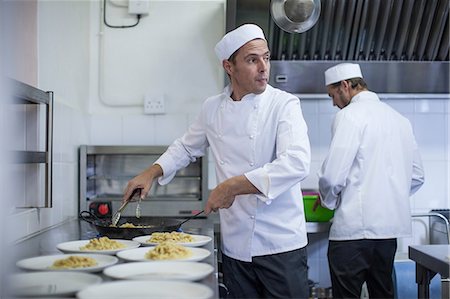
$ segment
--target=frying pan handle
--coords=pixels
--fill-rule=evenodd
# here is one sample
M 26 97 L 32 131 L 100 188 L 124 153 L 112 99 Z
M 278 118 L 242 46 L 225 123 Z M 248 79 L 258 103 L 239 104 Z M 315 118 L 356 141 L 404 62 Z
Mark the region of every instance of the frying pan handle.
M 204 211 L 203 209 L 202 211 L 201 211 L 197 213 L 191 217 L 184 220 L 180 223 L 179 223 L 178 227 L 182 227 L 180 226 L 182 225 L 188 221 L 192 219 L 197 217 L 199 215 L 205 212 Z
M 89 211 L 82 211 L 79 213 L 79 217 L 85 221 L 91 224 L 95 224 L 96 219 L 98 221 L 100 220 L 96 215 Z M 90 217 L 94 219 L 95 220 L 91 220 L 90 218 L 87 217 Z

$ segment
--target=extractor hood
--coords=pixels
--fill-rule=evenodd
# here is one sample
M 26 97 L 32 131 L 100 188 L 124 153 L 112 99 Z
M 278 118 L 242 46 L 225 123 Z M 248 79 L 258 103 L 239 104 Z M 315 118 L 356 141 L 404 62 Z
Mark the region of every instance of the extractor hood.
M 255 23 L 263 28 L 267 36 L 272 56 L 271 84 L 294 93 L 324 93 L 323 70 L 342 61 L 359 63 L 370 89 L 382 93 L 406 93 L 449 94 L 449 0 L 323 0 L 319 20 L 311 29 L 303 33 L 288 33 L 279 28 L 270 16 L 270 0 L 227 0 L 227 31 L 245 23 Z

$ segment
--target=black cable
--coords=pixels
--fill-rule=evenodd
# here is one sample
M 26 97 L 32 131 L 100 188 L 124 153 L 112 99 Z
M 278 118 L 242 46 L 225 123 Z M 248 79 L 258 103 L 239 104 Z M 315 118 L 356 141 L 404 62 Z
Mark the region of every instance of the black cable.
M 140 14 L 137 14 L 137 22 L 134 24 L 126 26 L 117 26 L 108 24 L 106 20 L 106 0 L 104 0 L 103 3 L 104 3 L 103 14 L 103 18 L 104 24 L 108 27 L 113 28 L 117 28 L 121 29 L 126 28 L 131 28 L 137 26 L 139 23 L 141 16 Z

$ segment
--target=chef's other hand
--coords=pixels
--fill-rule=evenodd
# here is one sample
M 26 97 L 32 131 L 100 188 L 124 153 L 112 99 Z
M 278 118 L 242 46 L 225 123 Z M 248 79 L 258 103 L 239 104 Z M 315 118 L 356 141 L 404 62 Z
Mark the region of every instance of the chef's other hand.
M 232 177 L 219 184 L 217 187 L 212 190 L 209 197 L 205 207 L 205 214 L 207 215 L 213 211 L 214 212 L 221 208 L 229 208 L 233 203 L 236 195 L 251 194 L 262 194 L 243 174 L 238 176 Z
M 133 193 L 134 189 L 141 189 L 140 196 L 141 199 L 144 199 L 147 195 L 152 186 L 153 180 L 163 175 L 162 168 L 158 164 L 154 164 L 144 171 L 129 181 L 126 188 L 125 188 L 123 197 L 121 202 L 125 202 L 132 199 L 130 198 Z
M 205 207 L 205 214 L 207 215 L 213 212 L 217 212 L 218 209 L 223 208 L 229 208 L 233 204 L 235 197 L 232 193 L 232 189 L 230 179 L 223 182 L 214 188 L 211 192 Z
M 317 210 L 316 209 L 321 205 L 321 201 L 319 196 L 314 203 L 312 210 L 313 212 Z

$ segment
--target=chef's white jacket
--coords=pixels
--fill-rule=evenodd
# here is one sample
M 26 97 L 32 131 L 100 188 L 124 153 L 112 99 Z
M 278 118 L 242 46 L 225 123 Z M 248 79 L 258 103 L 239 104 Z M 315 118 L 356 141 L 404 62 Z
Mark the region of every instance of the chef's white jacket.
M 375 93 L 368 91 L 362 91 L 352 98 L 350 104 L 337 113 L 332 128 L 332 139 L 328 155 L 319 172 L 319 187 L 323 206 L 336 210 L 330 231 L 329 240 L 376 239 L 403 237 L 411 235 L 411 217 L 409 197 L 419 189 L 424 182 L 424 173 L 422 163 L 410 122 L 389 106 L 381 101 Z
M 220 215 L 222 242 L 222 251 L 228 256 L 243 261 L 251 261 L 251 257 L 290 251 L 306 246 L 307 237 L 300 181 L 309 174 L 310 162 L 310 145 L 307 133 L 307 127 L 303 117 L 299 99 L 293 95 L 272 87 L 268 85 L 262 95 L 248 94 L 239 101 L 233 101 L 230 97 L 231 91 L 228 85 L 221 94 L 208 98 L 204 103 L 199 116 L 182 137 L 176 140 L 156 162 L 162 167 L 164 175 L 158 179 L 160 184 L 167 184 L 174 176 L 177 170 L 186 166 L 197 158 L 204 155 L 209 145 L 215 161 L 217 179 L 219 183 L 231 177 L 244 174 L 249 180 L 262 194 L 239 195 L 229 209 L 220 209 Z

